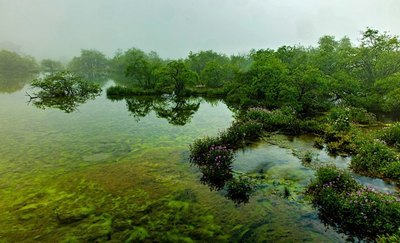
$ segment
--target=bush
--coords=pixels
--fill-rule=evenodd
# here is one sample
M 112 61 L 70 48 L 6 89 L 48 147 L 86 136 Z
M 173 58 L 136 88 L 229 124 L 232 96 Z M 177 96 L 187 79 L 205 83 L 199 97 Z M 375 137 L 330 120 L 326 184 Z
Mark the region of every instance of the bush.
M 330 153 L 335 154 L 343 154 L 350 155 L 355 153 L 356 147 L 355 141 L 356 141 L 361 138 L 360 131 L 352 127 L 348 130 L 344 131 L 339 131 L 335 130 L 334 126 L 330 125 L 326 125 L 325 130 L 323 137 L 327 146 L 327 149 Z
M 398 150 L 400 147 L 400 122 L 398 122 L 387 128 L 384 128 L 380 133 L 379 131 L 378 138 L 380 139 L 390 146 L 393 146 L 397 148 Z
M 337 107 L 330 110 L 327 116 L 328 120 L 332 122 L 336 127 L 337 130 L 347 130 L 349 127 L 351 123 L 363 124 L 367 124 L 368 125 L 373 123 L 376 122 L 376 116 L 363 108 L 351 107 Z
M 314 140 L 314 147 L 319 148 L 317 149 L 322 149 L 324 148 L 324 144 L 325 142 L 323 138 L 321 137 L 316 137 Z
M 280 109 L 272 111 L 260 108 L 253 108 L 249 110 L 245 116 L 245 119 L 256 121 L 262 124 L 264 130 L 269 132 L 280 131 L 285 133 L 294 134 L 300 134 L 300 121 L 296 118 L 296 114 L 294 110 L 288 107 Z
M 217 145 L 221 145 L 221 143 L 219 139 L 215 137 L 203 137 L 205 138 L 196 139 L 193 144 L 190 145 L 190 162 L 192 163 L 200 166 L 207 162 L 206 158 L 207 160 L 208 153 L 211 147 Z
M 396 243 L 400 242 L 400 229 L 399 232 L 395 234 L 391 235 L 379 236 L 377 240 L 378 243 Z
M 383 173 L 385 177 L 393 179 L 400 180 L 400 161 L 397 161 L 390 164 L 390 165 L 384 168 L 383 169 Z
M 222 189 L 225 185 L 227 181 L 229 181 L 233 178 L 232 171 L 232 167 L 231 165 L 234 159 L 234 154 L 233 150 L 231 150 L 224 146 L 218 146 L 212 145 L 209 149 L 205 156 L 205 160 L 198 164 L 199 167 L 203 175 L 202 174 L 201 182 L 208 185 L 212 190 L 218 190 Z
M 376 118 L 375 114 L 368 112 L 366 109 L 362 108 L 355 107 L 351 107 L 350 110 L 350 117 L 352 122 L 355 123 L 369 125 L 375 123 L 377 119 Z
M 362 239 L 374 241 L 380 235 L 391 235 L 396 233 L 400 226 L 400 217 L 398 217 L 400 210 L 400 200 L 394 196 L 382 194 L 368 188 L 361 187 L 348 173 L 338 169 L 333 166 L 318 168 L 316 179 L 309 185 L 307 192 L 312 198 L 312 203 L 318 210 L 320 219 L 325 223 L 330 225 L 340 231 L 358 239 Z
M 318 169 L 316 174 L 316 178 L 309 186 L 308 192 L 311 192 L 312 195 L 318 197 L 319 194 L 324 191 L 327 187 L 332 188 L 337 192 L 349 192 L 354 191 L 360 189 L 360 186 L 349 173 L 343 170 L 338 169 L 333 164 L 328 166 L 322 167 Z
M 355 171 L 374 176 L 381 176 L 385 168 L 391 165 L 390 164 L 399 160 L 398 155 L 391 149 L 379 141 L 370 139 L 364 139 L 359 141 L 359 144 L 356 150 L 356 155 L 352 158 L 351 163 L 351 168 Z

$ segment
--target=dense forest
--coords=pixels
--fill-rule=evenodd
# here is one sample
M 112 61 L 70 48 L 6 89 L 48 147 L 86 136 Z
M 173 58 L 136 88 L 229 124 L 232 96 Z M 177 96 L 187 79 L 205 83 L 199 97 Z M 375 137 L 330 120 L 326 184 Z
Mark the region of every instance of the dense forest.
M 137 117 L 145 116 L 152 109 L 161 117 L 166 117 L 173 125 L 183 125 L 200 106 L 196 101 L 185 102 L 181 97 L 201 96 L 222 98 L 236 113 L 236 119 L 232 126 L 215 137 L 199 138 L 190 147 L 190 160 L 203 174 L 201 180 L 213 190 L 225 190 L 226 196 L 238 204 L 247 202 L 259 178 L 235 174 L 231 166 L 236 150 L 258 140 L 267 133 L 276 132 L 289 135 L 314 134 L 316 147 L 325 148 L 332 154 L 352 157 L 350 168 L 357 173 L 396 182 L 400 182 L 400 123 L 384 124 L 384 118 L 397 119 L 400 115 L 400 38 L 368 27 L 360 36 L 359 43 L 353 44 L 348 37 L 337 39 L 332 36 L 322 36 L 315 47 L 296 46 L 283 46 L 275 50 L 271 49 L 252 50 L 247 54 L 229 56 L 209 50 L 189 53 L 186 58 L 177 60 L 162 59 L 156 52 L 145 52 L 136 48 L 118 52 L 111 58 L 96 50 L 82 50 L 80 56 L 74 57 L 68 64 L 46 58 L 38 64 L 33 57 L 20 55 L 6 50 L 0 51 L 0 86 L 15 79 L 15 89 L 21 88 L 38 74 L 42 74 L 31 84 L 37 88 L 49 87 L 52 81 L 71 80 L 71 86 L 83 80 L 101 85 L 112 79 L 116 84 L 107 89 L 107 95 L 111 100 L 126 99 L 130 111 Z M 305 165 L 316 169 L 316 179 L 310 184 L 306 193 L 315 207 L 319 210 L 320 218 L 326 223 L 349 235 L 368 240 L 399 240 L 400 207 L 399 198 L 369 190 L 357 183 L 347 172 L 331 166 L 318 168 L 311 154 L 303 153 L 302 157 Z M 155 95 L 157 99 L 138 101 L 133 97 Z M 64 110 L 71 113 L 76 107 L 75 100 L 68 99 L 71 103 Z M 50 96 L 47 92 L 37 106 L 44 107 Z M 49 107 L 62 107 L 51 99 Z M 97 94 L 100 88 L 86 85 Z M 184 108 L 182 114 L 176 115 L 179 107 Z M 167 106 L 172 100 L 174 107 Z M 167 99 L 161 94 L 170 94 Z M 82 104 L 87 98 L 77 101 Z M 367 129 L 373 125 L 376 129 Z

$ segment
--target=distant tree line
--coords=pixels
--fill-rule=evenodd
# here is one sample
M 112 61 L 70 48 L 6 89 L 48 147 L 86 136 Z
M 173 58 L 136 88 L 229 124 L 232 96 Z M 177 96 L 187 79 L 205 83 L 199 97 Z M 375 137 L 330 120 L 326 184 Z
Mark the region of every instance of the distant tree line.
M 35 73 L 39 72 L 52 73 L 66 69 L 77 74 L 90 81 L 101 82 L 112 79 L 120 86 L 137 88 L 144 90 L 161 90 L 178 94 L 188 89 L 207 90 L 222 90 L 227 102 L 239 107 L 252 107 L 256 106 L 272 109 L 290 106 L 302 116 L 308 116 L 329 110 L 332 106 L 340 104 L 364 108 L 372 112 L 381 112 L 400 113 L 400 43 L 398 37 L 368 27 L 361 35 L 360 43 L 356 46 L 346 37 L 338 40 L 332 36 L 320 37 L 317 47 L 291 46 L 283 46 L 275 50 L 270 49 L 252 50 L 248 54 L 227 56 L 210 50 L 206 51 L 192 52 L 185 59 L 167 60 L 160 58 L 156 52 L 147 52 L 134 48 L 124 51 L 119 51 L 111 58 L 96 50 L 82 50 L 80 56 L 75 57 L 65 65 L 55 60 L 45 59 L 38 64 L 32 57 L 23 56 L 7 51 L 0 51 L 0 74 L 17 73 Z

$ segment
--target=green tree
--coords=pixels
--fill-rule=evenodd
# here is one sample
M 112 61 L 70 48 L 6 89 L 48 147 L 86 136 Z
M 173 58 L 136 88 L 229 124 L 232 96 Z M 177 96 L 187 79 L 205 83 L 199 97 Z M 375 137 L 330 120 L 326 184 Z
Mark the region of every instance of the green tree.
M 400 42 L 398 37 L 390 35 L 386 32 L 382 33 L 375 29 L 367 28 L 367 30 L 363 32 L 360 46 L 357 50 L 356 63 L 357 66 L 356 71 L 359 76 L 365 83 L 368 87 L 372 87 L 375 81 L 389 76 L 400 71 Z
M 139 86 L 145 89 L 151 89 L 155 88 L 157 81 L 156 73 L 158 68 L 162 67 L 162 59 L 154 52 L 149 53 L 148 55 L 143 52 L 139 51 L 135 51 L 130 53 L 130 60 L 126 68 L 126 73 L 125 71 L 126 76 L 131 77 L 136 81 Z
M 207 63 L 201 72 L 200 79 L 204 82 L 207 87 L 215 88 L 218 87 L 222 87 L 224 84 L 229 78 L 230 69 L 228 65 L 222 65 L 214 61 L 212 61 Z
M 14 52 L 9 51 L 5 50 L 0 50 L 0 74 L 4 76 L 9 76 L 22 75 L 20 76 L 35 74 L 39 71 L 38 65 L 33 57 L 27 56 L 21 56 Z
M 62 110 L 67 113 L 69 113 L 76 110 L 79 105 L 85 103 L 88 99 L 93 99 L 100 94 L 101 90 L 98 84 L 88 82 L 68 71 L 63 71 L 48 75 L 46 77 L 35 79 L 30 85 L 35 88 L 34 96 L 30 96 L 30 101 L 35 106 L 42 109 L 49 108 L 56 108 Z
M 159 86 L 165 88 L 171 88 L 177 96 L 184 94 L 186 87 L 191 84 L 195 83 L 198 77 L 195 73 L 187 68 L 185 64 L 181 59 L 177 61 L 173 61 L 169 62 L 166 66 L 160 69 L 157 74 L 160 84 Z
M 34 58 L 27 56 L 22 56 L 14 52 L 9 51 L 5 50 L 0 50 L 0 92 L 4 92 L 9 93 L 17 91 L 23 88 L 26 83 L 30 82 L 39 71 L 39 67 Z
M 81 50 L 81 55 L 78 57 L 74 57 L 68 65 L 68 70 L 72 71 L 85 79 L 85 80 L 97 82 L 103 82 L 107 80 L 109 76 L 109 61 L 105 55 L 99 51 L 93 49 L 89 50 Z
M 323 111 L 329 108 L 329 101 L 327 89 L 327 79 L 326 75 L 318 69 L 309 65 L 308 67 L 295 69 L 290 76 L 290 81 L 288 87 L 289 92 L 286 100 L 287 104 L 294 108 L 301 114 L 305 116 L 312 115 L 319 111 Z
M 64 69 L 63 64 L 59 61 L 52 60 L 50 59 L 43 59 L 40 64 L 41 70 L 42 72 L 49 73 L 53 73 L 61 71 Z

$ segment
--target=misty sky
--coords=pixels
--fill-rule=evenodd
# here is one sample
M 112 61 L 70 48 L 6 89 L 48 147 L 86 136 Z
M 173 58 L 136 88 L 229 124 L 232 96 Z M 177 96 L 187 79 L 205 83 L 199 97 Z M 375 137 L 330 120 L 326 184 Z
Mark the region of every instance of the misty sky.
M 19 47 L 22 52 L 39 58 L 67 59 L 80 54 L 80 49 L 97 49 L 112 57 L 117 49 L 125 50 L 132 47 L 136 47 L 146 51 L 156 50 L 163 58 L 178 58 L 187 56 L 189 51 L 206 50 L 210 49 L 228 54 L 244 53 L 253 48 L 274 48 L 284 45 L 300 44 L 305 45 L 315 45 L 322 35 L 333 35 L 337 37 L 349 36 L 355 43 L 360 36 L 360 32 L 368 26 L 394 34 L 400 34 L 400 0 L 251 0 L 85 0 L 0 0 L 0 45 Z

